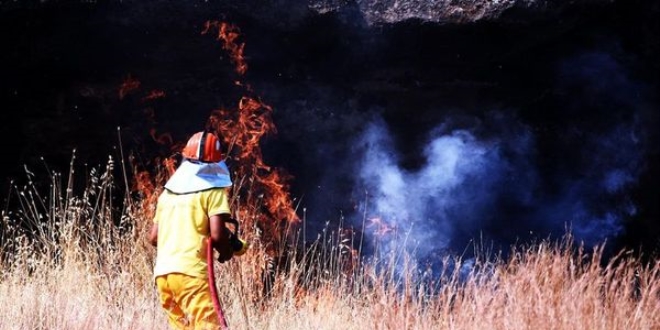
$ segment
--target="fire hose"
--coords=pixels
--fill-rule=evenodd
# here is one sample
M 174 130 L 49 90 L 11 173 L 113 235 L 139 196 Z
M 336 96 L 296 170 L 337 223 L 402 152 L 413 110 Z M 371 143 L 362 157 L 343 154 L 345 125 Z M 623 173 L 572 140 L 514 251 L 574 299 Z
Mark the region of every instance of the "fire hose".
M 212 243 L 211 239 L 208 239 L 207 250 L 207 267 L 209 284 L 212 302 L 222 329 L 229 329 L 228 324 L 221 306 L 218 295 L 215 277 L 214 264 L 215 259 L 214 256 Z M 235 227 L 234 233 L 225 227 L 226 232 L 234 256 L 239 256 L 245 253 L 248 247 L 247 242 L 239 238 L 238 235 L 239 228 L 238 221 L 233 218 L 226 222 L 232 223 Z

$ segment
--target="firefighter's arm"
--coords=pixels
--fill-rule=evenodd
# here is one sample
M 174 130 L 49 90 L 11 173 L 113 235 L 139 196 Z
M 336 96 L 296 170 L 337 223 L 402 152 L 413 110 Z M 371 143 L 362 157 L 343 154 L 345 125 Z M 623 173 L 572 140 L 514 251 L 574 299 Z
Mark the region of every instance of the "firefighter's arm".
M 233 256 L 233 252 L 230 244 L 229 239 L 225 225 L 225 222 L 230 218 L 230 214 L 219 214 L 210 216 L 209 220 L 210 224 L 210 234 L 213 248 L 219 253 L 218 261 L 223 262 L 230 260 Z

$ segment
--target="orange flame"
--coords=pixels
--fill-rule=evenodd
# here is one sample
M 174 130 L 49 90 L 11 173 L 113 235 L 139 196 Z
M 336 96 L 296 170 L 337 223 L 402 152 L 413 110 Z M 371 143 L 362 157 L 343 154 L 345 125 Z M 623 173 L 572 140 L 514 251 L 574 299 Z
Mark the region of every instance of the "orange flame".
M 293 178 L 282 170 L 273 168 L 264 163 L 260 143 L 262 136 L 277 133 L 271 118 L 272 108 L 264 103 L 253 98 L 243 97 L 239 102 L 237 110 L 220 109 L 213 111 L 209 120 L 209 126 L 222 136 L 224 144 L 228 146 L 228 153 L 234 161 L 235 165 L 233 169 L 238 177 L 251 179 L 251 187 L 242 187 L 246 189 L 253 189 L 251 193 L 245 193 L 246 205 L 258 205 L 262 203 L 267 212 L 262 213 L 261 225 L 275 241 L 282 238 L 281 225 L 286 224 L 295 224 L 300 220 L 295 211 L 292 199 L 288 191 L 289 187 L 287 181 Z M 250 214 L 247 210 L 238 210 L 244 215 Z
M 248 173 L 256 172 L 256 170 L 270 170 L 270 167 L 264 164 L 259 142 L 264 135 L 276 133 L 276 129 L 271 119 L 272 108 L 269 106 L 257 100 L 247 97 L 243 97 L 239 102 L 237 111 L 234 111 L 222 109 L 213 111 L 209 119 L 210 126 L 220 132 L 228 149 L 228 153 L 234 152 L 237 155 L 233 156 L 243 164 L 252 164 L 256 168 Z
M 285 182 L 292 177 L 280 169 L 275 169 L 268 174 L 261 178 L 259 178 L 260 182 L 263 186 L 265 195 L 269 196 L 265 201 L 266 206 L 275 219 L 285 219 L 289 221 L 298 221 L 299 219 L 293 206 L 293 202 L 288 193 L 289 185 Z
M 289 193 L 288 180 L 293 179 L 284 170 L 273 168 L 264 162 L 260 143 L 263 136 L 278 133 L 272 119 L 273 108 L 254 96 L 242 96 L 236 108 L 212 110 L 205 127 L 216 131 L 227 148 L 227 153 L 235 181 L 244 182 L 249 184 L 235 184 L 233 194 L 240 197 L 240 204 L 235 211 L 242 221 L 248 220 L 253 221 L 263 229 L 263 238 L 265 245 L 272 247 L 283 239 L 284 230 L 288 230 L 301 219 L 296 214 L 293 200 Z M 244 43 L 236 43 L 240 32 L 235 26 L 222 22 L 207 21 L 201 34 L 207 34 L 213 27 L 218 29 L 217 40 L 222 41 L 222 49 L 228 52 L 237 74 L 242 76 L 248 68 L 243 55 Z M 157 197 L 157 187 L 161 187 L 175 171 L 175 158 L 167 158 L 162 161 L 161 176 L 152 177 L 144 172 L 136 174 L 136 188 L 145 195 L 143 206 L 154 205 Z M 182 144 L 175 144 L 170 134 L 157 134 L 153 127 L 150 131 L 151 137 L 159 143 L 178 148 Z M 122 83 L 120 98 L 130 91 L 129 87 L 137 88 L 136 79 Z M 143 101 L 165 96 L 157 91 L 152 91 Z M 246 94 L 252 93 L 249 86 L 237 81 L 236 85 L 246 88 Z M 154 109 L 147 109 L 146 113 L 154 123 Z
M 157 172 L 157 176 L 154 178 L 150 172 L 145 170 L 135 171 L 132 189 L 133 192 L 138 192 L 141 196 L 140 204 L 146 218 L 149 219 L 153 218 L 157 199 L 164 182 L 173 174 L 176 169 L 175 159 L 167 158 L 156 162 L 161 164 L 163 170 Z
M 288 181 L 293 178 L 283 170 L 272 168 L 264 162 L 260 142 L 265 135 L 278 133 L 272 119 L 272 107 L 263 102 L 257 97 L 243 96 L 238 103 L 237 109 L 219 109 L 211 112 L 207 125 L 218 132 L 227 148 L 227 152 L 234 162 L 233 169 L 237 177 L 250 180 L 251 186 L 242 188 L 253 190 L 249 192 L 236 192 L 246 197 L 245 205 L 262 205 L 266 212 L 260 212 L 259 224 L 267 230 L 266 235 L 271 235 L 273 239 L 277 240 L 281 239 L 282 230 L 281 226 L 286 224 L 287 229 L 300 221 L 295 211 L 293 200 L 290 195 Z M 248 68 L 243 53 L 245 44 L 237 42 L 241 32 L 236 26 L 223 22 L 207 21 L 201 34 L 206 34 L 213 28 L 218 29 L 217 40 L 222 41 L 222 48 L 227 51 L 238 75 L 243 76 Z M 252 92 L 250 86 L 235 80 L 235 84 L 246 88 L 246 92 Z M 248 209 L 238 210 L 240 214 L 249 215 Z
M 235 70 L 239 75 L 243 75 L 247 70 L 247 64 L 243 55 L 245 43 L 236 43 L 236 39 L 239 37 L 240 33 L 239 29 L 234 25 L 225 22 L 211 21 L 207 21 L 204 25 L 204 30 L 200 33 L 204 34 L 208 33 L 211 28 L 214 27 L 218 29 L 217 40 L 221 40 L 223 44 L 222 48 L 228 52 L 232 62 L 235 66 Z

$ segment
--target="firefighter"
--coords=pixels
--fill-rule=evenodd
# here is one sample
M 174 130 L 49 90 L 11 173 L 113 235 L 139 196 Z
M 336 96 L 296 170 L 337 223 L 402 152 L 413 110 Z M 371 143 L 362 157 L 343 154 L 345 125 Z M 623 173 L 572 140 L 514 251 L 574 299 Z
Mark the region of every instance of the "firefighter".
M 231 219 L 228 194 L 232 184 L 228 168 L 222 157 L 220 141 L 217 135 L 208 131 L 194 133 L 182 151 L 182 162 L 166 183 L 157 201 L 156 209 L 148 240 L 156 249 L 156 260 L 153 273 L 162 308 L 167 314 L 169 323 L 173 329 L 220 329 L 220 323 L 214 307 L 209 284 L 208 263 L 206 246 L 210 243 L 218 255 L 218 261 L 225 262 L 232 258 L 232 251 L 224 224 Z

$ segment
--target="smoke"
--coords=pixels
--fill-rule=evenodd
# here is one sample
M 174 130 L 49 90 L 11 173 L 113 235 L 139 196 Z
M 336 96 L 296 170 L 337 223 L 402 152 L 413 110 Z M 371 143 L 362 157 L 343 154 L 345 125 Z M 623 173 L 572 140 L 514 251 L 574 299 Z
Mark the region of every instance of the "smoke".
M 582 54 L 561 63 L 556 92 L 567 97 L 556 103 L 562 121 L 553 134 L 540 134 L 537 129 L 517 116 L 515 111 L 500 110 L 488 112 L 484 117 L 467 120 L 448 116 L 427 134 L 421 153 L 423 161 L 413 169 L 403 166 L 402 155 L 410 151 L 397 146 L 395 134 L 382 118 L 373 119 L 354 142 L 353 154 L 361 155 L 355 166 L 356 195 L 363 190 L 368 194 L 359 208 L 366 216 L 355 216 L 354 222 L 363 221 L 371 249 L 368 253 L 383 254 L 406 251 L 420 262 L 440 262 L 439 256 L 454 252 L 472 257 L 470 249 L 476 243 L 490 245 L 506 253 L 511 244 L 549 238 L 558 239 L 569 233 L 588 246 L 604 243 L 622 234 L 625 222 L 637 214 L 638 208 L 631 195 L 644 168 L 646 130 L 638 118 L 644 106 L 638 95 L 642 88 L 626 77 L 624 68 L 605 53 Z M 606 111 L 608 116 L 597 116 Z
M 528 128 L 520 124 L 499 128 L 509 130 L 499 132 L 511 136 L 479 137 L 480 131 L 488 126 L 504 124 L 505 117 L 504 113 L 492 113 L 489 118 L 492 122 L 488 125 L 483 124 L 470 128 L 452 128 L 452 122 L 443 123 L 429 133 L 423 152 L 425 162 L 419 169 L 409 170 L 402 168 L 389 131 L 383 120 L 377 119 L 371 122 L 356 142 L 354 152 L 362 155 L 356 170 L 358 187 L 363 187 L 368 193 L 369 197 L 362 207 L 367 209 L 367 232 L 372 234 L 371 239 L 379 245 L 380 252 L 407 251 L 424 258 L 436 253 L 455 249 L 492 223 L 500 223 L 505 227 L 507 220 L 506 211 L 501 207 L 513 201 L 525 207 L 534 201 L 531 192 L 536 184 L 536 173 L 525 157 L 533 154 L 533 139 Z
M 647 156 L 649 127 L 641 120 L 648 111 L 646 98 L 647 88 L 631 79 L 626 69 L 609 52 L 595 51 L 580 54 L 561 63 L 559 67 L 559 91 L 571 101 L 566 103 L 569 116 L 576 118 L 568 124 L 561 146 L 577 150 L 575 160 L 570 164 L 576 167 L 573 180 L 563 182 L 563 199 L 556 202 L 549 210 L 572 221 L 574 231 L 589 244 L 595 244 L 617 236 L 622 232 L 624 222 L 637 214 L 638 207 L 630 196 L 645 168 L 644 160 Z

